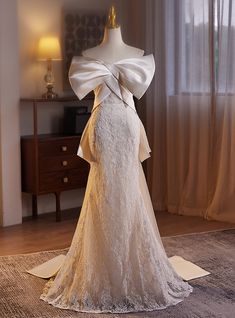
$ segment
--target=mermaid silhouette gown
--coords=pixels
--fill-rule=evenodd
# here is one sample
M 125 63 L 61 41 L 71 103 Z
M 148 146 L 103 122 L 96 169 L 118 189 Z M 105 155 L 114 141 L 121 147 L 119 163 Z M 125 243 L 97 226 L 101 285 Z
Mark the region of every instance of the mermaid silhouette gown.
M 121 313 L 136 311 L 150 311 L 164 308 L 179 303 L 192 292 L 193 288 L 179 277 L 170 263 L 164 249 L 159 233 L 141 162 L 150 156 L 150 149 L 143 124 L 137 114 L 133 99 L 133 95 L 139 99 L 144 94 L 154 75 L 155 65 L 153 55 L 149 55 L 136 58 L 127 58 L 111 64 L 102 61 L 84 57 L 74 57 L 71 64 L 69 75 L 71 86 L 80 100 L 94 89 L 95 97 L 91 115 L 83 132 L 78 149 L 78 155 L 90 163 L 90 170 L 85 194 L 79 220 L 70 247 L 63 264 L 56 276 L 50 279 L 46 284 L 40 298 L 55 307 L 83 312 L 104 313 L 104 312 Z

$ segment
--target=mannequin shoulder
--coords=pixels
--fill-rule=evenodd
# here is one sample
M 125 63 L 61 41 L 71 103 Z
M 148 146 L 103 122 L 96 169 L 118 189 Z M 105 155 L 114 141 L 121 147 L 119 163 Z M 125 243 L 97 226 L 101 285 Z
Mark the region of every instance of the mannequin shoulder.
M 135 58 L 136 57 L 142 57 L 144 55 L 145 51 L 139 48 L 133 47 L 134 46 L 125 45 L 125 47 L 123 48 L 126 54 L 127 55 L 128 55 L 127 57 Z
M 127 45 L 123 43 L 122 45 L 116 45 L 118 46 L 112 45 L 99 45 L 95 47 L 88 49 L 87 49 L 82 52 L 82 56 L 97 59 L 103 60 L 111 63 L 122 59 L 129 58 L 136 58 L 141 57 L 145 54 L 144 50 L 134 47 Z
M 100 50 L 100 46 L 99 45 L 92 48 L 87 49 L 82 52 L 82 56 L 87 57 L 94 57 L 94 58 L 99 54 Z
M 130 57 L 140 57 L 144 55 L 145 51 L 139 48 L 138 48 L 131 46 L 125 44 L 120 50 L 124 54 L 126 55 L 127 53 L 129 56 Z M 86 57 L 95 57 L 100 53 L 104 53 L 102 52 L 106 49 L 99 45 L 98 46 L 84 50 L 82 53 L 83 56 Z M 117 51 L 119 51 L 118 49 Z

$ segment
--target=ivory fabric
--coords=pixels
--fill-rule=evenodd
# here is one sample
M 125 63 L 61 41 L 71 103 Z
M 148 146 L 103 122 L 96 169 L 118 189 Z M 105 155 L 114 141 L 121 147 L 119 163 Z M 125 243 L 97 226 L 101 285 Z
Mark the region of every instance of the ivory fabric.
M 136 111 L 133 99 L 133 94 L 139 99 L 142 97 L 150 83 L 154 74 L 155 66 L 153 55 L 143 56 L 141 60 L 136 58 L 122 60 L 113 64 L 105 63 L 99 60 L 95 60 L 85 57 L 74 57 L 71 64 L 69 75 L 70 84 L 80 100 L 87 95 L 90 91 L 94 91 L 95 97 L 92 112 L 101 104 L 112 102 L 116 103 L 121 101 L 125 107 L 130 107 L 135 113 Z M 81 141 L 78 150 L 78 155 L 89 162 L 97 161 L 91 147 L 91 142 L 89 139 L 89 132 L 90 121 L 88 121 L 81 138 Z M 141 162 L 148 158 L 151 152 L 145 130 L 140 119 L 139 122 L 140 135 L 139 150 L 139 158 Z M 112 101 L 106 101 L 109 96 Z
M 171 257 L 169 257 L 169 260 L 177 274 L 182 278 L 187 281 L 197 278 L 205 276 L 210 274 L 210 273 L 199 266 L 191 262 L 186 260 L 183 257 L 175 255 Z M 29 270 L 27 270 L 28 273 L 32 275 L 40 278 L 44 278 L 48 279 L 56 275 L 59 270 L 63 264 L 66 257 L 66 255 L 62 254 L 59 255 Z
M 56 276 L 47 282 L 40 298 L 56 307 L 84 312 L 102 313 L 104 312 L 121 313 L 162 309 L 180 302 L 192 292 L 193 288 L 175 272 L 166 255 L 159 233 L 141 162 L 149 156 L 149 149 L 144 129 L 135 109 L 132 94 L 139 98 L 144 94 L 154 75 L 155 63 L 152 55 L 136 58 L 124 59 L 112 64 L 83 57 L 77 57 L 73 59 L 69 74 L 72 87 L 80 99 L 93 89 L 95 93 L 95 100 L 91 116 L 84 131 L 79 148 L 78 155 L 90 162 L 90 170 L 84 199 L 80 215 L 70 248 L 62 266 Z
M 63 263 L 65 258 L 65 255 L 61 254 L 41 264 L 34 267 L 29 270 L 26 272 L 34 276 L 46 279 L 48 279 L 56 275 Z
M 170 257 L 169 260 L 171 263 L 173 267 L 180 277 L 181 276 L 184 280 L 188 281 L 197 278 L 203 277 L 209 275 L 210 273 L 199 266 L 191 262 L 184 259 L 183 257 L 175 255 L 175 256 Z

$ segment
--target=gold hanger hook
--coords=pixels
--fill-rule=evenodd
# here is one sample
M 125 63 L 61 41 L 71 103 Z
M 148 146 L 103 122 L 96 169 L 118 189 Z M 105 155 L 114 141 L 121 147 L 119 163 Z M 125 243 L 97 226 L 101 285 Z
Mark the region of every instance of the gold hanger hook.
M 112 5 L 109 10 L 107 25 L 106 26 L 111 29 L 116 28 L 120 27 L 119 26 L 119 25 L 116 21 L 116 9 L 114 5 Z

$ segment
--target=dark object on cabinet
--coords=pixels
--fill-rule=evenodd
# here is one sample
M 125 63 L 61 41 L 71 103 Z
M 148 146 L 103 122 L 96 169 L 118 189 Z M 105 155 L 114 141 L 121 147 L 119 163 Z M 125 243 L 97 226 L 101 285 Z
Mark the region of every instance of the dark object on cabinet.
M 51 100 L 37 99 L 21 99 L 22 102 L 30 102 L 33 107 L 33 120 L 34 134 L 29 136 L 21 136 L 21 151 L 22 173 L 22 191 L 28 193 L 32 194 L 32 207 L 33 217 L 36 218 L 38 214 L 37 203 L 37 196 L 43 194 L 54 193 L 56 197 L 56 221 L 61 221 L 60 195 L 62 191 L 85 187 L 86 186 L 89 170 L 89 163 L 88 163 L 77 155 L 77 151 L 81 136 L 58 134 L 38 134 L 37 127 L 37 107 L 39 103 L 66 102 L 78 100 L 76 97 L 64 97 Z
M 81 135 L 89 118 L 91 114 L 92 113 L 88 112 L 88 107 L 84 106 L 67 106 L 65 107 L 64 108 L 64 134 L 73 135 Z

